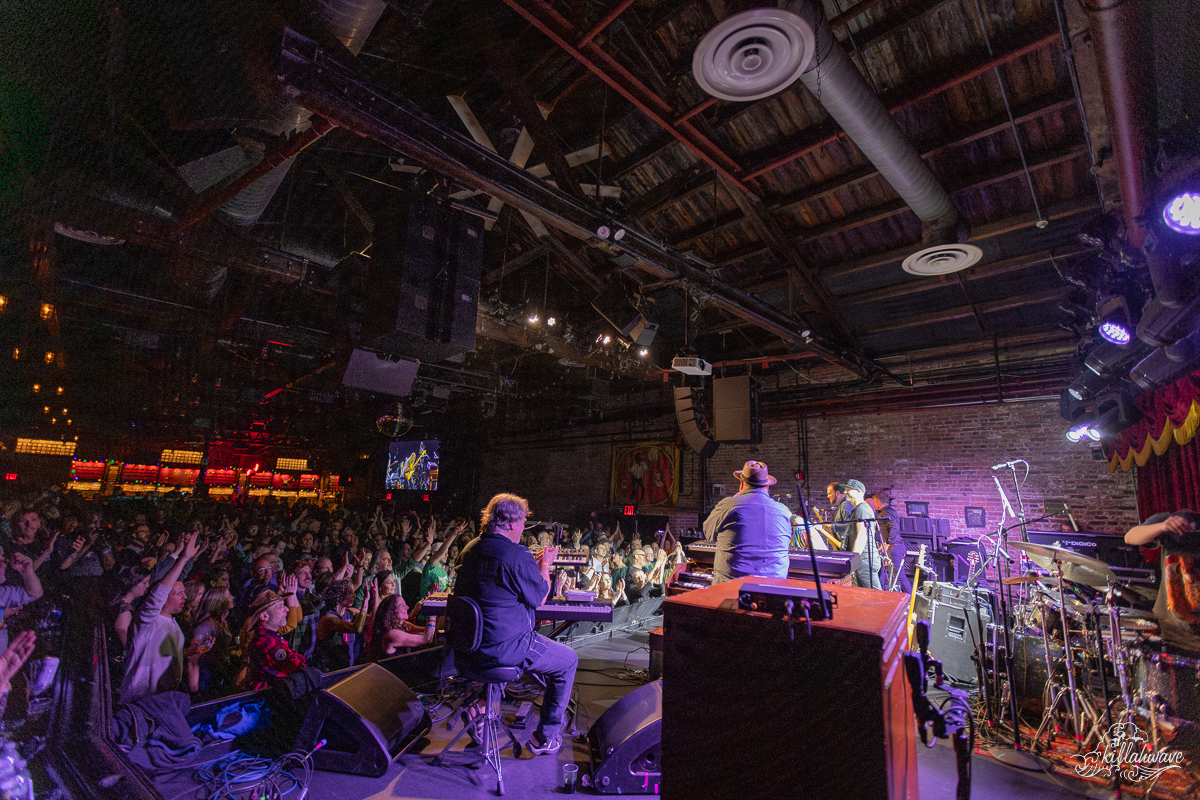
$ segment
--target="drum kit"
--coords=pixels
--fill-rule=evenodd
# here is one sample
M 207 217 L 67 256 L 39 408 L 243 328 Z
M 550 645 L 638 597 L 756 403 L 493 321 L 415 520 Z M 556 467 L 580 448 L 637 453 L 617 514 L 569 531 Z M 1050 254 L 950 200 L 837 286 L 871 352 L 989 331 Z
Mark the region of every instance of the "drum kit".
M 1007 546 L 1022 552 L 1043 574 L 1016 575 L 1002 579 L 1013 611 L 997 634 L 1012 652 L 1012 670 L 1006 670 L 996 652 L 1004 646 L 992 649 L 994 683 L 984 690 L 986 713 L 1002 719 L 1005 713 L 1042 715 L 1031 745 L 1035 752 L 1049 748 L 1054 732 L 1071 731 L 1082 753 L 1106 747 L 1110 730 L 1119 723 L 1136 725 L 1156 752 L 1170 738 L 1176 748 L 1191 749 L 1186 737 L 1177 736 L 1181 729 L 1196 731 L 1200 722 L 1200 660 L 1166 653 L 1153 610 L 1157 589 L 1121 582 L 1104 562 L 1061 547 L 1012 541 Z

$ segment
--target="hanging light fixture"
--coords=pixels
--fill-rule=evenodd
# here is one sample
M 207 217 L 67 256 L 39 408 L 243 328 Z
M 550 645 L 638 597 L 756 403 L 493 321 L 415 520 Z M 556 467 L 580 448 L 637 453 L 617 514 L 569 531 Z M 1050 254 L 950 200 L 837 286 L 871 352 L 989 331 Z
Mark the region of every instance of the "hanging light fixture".
M 380 416 L 376 421 L 376 426 L 380 433 L 391 438 L 398 438 L 404 435 L 412 428 L 413 420 L 405 411 L 402 403 L 397 403 L 396 410 L 392 413 Z

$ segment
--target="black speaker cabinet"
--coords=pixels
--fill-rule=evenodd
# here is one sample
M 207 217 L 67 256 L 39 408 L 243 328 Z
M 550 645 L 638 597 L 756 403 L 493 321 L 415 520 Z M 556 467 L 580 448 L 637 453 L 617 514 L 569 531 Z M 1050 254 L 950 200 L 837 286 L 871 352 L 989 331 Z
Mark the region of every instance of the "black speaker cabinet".
M 435 362 L 474 349 L 484 242 L 483 220 L 452 207 L 420 189 L 401 195 L 379 215 L 370 262 L 370 289 L 366 296 L 362 333 L 363 345 L 379 351 Z
M 738 590 L 746 579 L 736 580 L 666 598 L 663 603 L 662 796 L 668 800 L 892 800 L 917 797 L 916 731 L 910 695 L 902 663 L 909 598 L 903 594 L 843 586 L 835 587 L 838 601 L 832 620 L 811 623 L 811 633 L 802 620 L 789 623 L 770 614 L 739 609 Z M 813 587 L 809 582 L 778 579 L 748 579 L 755 583 Z
M 926 619 L 930 624 L 930 654 L 942 661 L 947 678 L 960 685 L 977 685 L 977 672 L 973 658 L 981 636 L 986 637 L 993 618 L 991 593 L 973 588 L 940 584 L 934 593 L 932 583 L 925 583 L 914 597 L 914 619 Z M 976 599 L 979 606 L 977 614 Z
M 327 743 L 312 755 L 314 767 L 319 770 L 375 777 L 383 776 L 393 759 L 431 730 L 432 722 L 421 702 L 401 680 L 376 663 L 369 665 L 315 695 L 302 724 L 295 744 L 296 750 L 310 750 L 323 738 Z
M 593 725 L 588 735 L 593 787 L 601 794 L 657 794 L 661 776 L 660 766 L 662 745 L 662 681 L 658 680 L 635 689 L 609 708 Z

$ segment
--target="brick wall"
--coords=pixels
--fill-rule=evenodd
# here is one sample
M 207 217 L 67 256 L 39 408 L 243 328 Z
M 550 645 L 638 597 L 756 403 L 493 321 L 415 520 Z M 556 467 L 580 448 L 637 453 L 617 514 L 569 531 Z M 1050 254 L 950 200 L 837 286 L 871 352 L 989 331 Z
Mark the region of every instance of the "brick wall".
M 903 514 L 905 500 L 922 500 L 930 503 L 930 517 L 950 519 L 953 535 L 981 532 L 964 526 L 964 506 L 985 507 L 989 531 L 994 531 L 1002 510 L 993 476 L 998 476 L 1013 505 L 1017 504 L 1010 471 L 991 472 L 990 465 L 1020 457 L 1030 462 L 1030 473 L 1020 489 L 1029 519 L 1039 516 L 1044 498 L 1067 499 L 1082 530 L 1116 535 L 1137 524 L 1133 474 L 1108 472 L 1104 462 L 1094 460 L 1087 445 L 1067 443 L 1055 402 L 1032 402 L 808 419 L 807 425 L 809 496 L 814 505 L 825 506 L 824 486 L 835 479 L 859 478 L 870 490 L 892 486 L 897 508 Z M 571 432 L 572 440 L 556 430 L 498 444 L 482 457 L 480 504 L 497 491 L 513 491 L 528 497 L 535 516 L 582 522 L 594 508 L 607 506 L 613 442 L 673 439 L 677 433 L 673 415 L 640 423 L 635 431 L 623 425 L 601 425 Z M 707 486 L 701 487 L 698 459 L 686 450 L 681 465 L 680 502 L 671 516 L 673 528 L 697 525 L 703 489 L 722 482 L 730 494 L 738 487 L 732 475 L 749 458 L 764 461 L 780 481 L 771 492 L 795 508 L 795 472 L 802 468 L 800 426 L 796 420 L 766 420 L 762 445 L 723 445 L 708 465 Z M 1064 516 L 1031 527 L 1051 530 L 1067 521 Z

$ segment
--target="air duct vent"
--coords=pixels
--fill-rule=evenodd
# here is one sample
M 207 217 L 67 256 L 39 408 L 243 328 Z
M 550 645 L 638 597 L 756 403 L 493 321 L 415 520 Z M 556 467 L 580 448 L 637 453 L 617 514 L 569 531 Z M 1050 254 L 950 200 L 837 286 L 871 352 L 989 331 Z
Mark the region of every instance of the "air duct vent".
M 700 87 L 711 96 L 730 101 L 752 101 L 771 96 L 785 89 L 797 79 L 811 61 L 815 47 L 815 34 L 810 24 L 800 17 L 786 10 L 771 8 L 758 8 L 739 13 L 719 23 L 699 43 L 693 55 L 693 73 Z
M 980 261 L 983 253 L 979 247 L 967 244 L 948 244 L 925 248 L 907 257 L 902 264 L 904 271 L 917 276 L 936 276 L 954 273 L 966 269 Z

